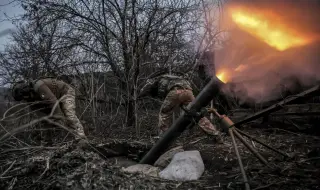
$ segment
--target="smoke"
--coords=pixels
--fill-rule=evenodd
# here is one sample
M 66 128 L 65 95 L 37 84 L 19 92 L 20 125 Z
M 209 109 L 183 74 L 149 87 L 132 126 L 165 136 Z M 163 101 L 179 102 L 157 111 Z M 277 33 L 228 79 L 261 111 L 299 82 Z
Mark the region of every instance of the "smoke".
M 12 29 L 7 29 L 0 31 L 0 37 L 2 37 L 10 34 L 11 32 L 12 34 Z
M 280 1 L 260 0 L 238 0 L 230 2 L 225 6 L 239 6 L 247 8 L 249 10 L 254 10 L 276 14 L 278 19 L 282 22 L 288 24 L 290 28 L 306 35 L 313 41 L 307 45 L 288 49 L 284 51 L 279 51 L 262 41 L 235 27 L 230 33 L 230 39 L 222 49 L 215 52 L 215 58 L 216 70 L 227 70 L 233 80 L 224 91 L 237 96 L 243 101 L 252 100 L 255 102 L 263 102 L 279 98 L 284 95 L 284 90 L 291 91 L 297 90 L 297 84 L 307 87 L 314 85 L 320 80 L 320 45 L 319 41 L 320 33 L 320 5 L 319 1 L 287 0 Z

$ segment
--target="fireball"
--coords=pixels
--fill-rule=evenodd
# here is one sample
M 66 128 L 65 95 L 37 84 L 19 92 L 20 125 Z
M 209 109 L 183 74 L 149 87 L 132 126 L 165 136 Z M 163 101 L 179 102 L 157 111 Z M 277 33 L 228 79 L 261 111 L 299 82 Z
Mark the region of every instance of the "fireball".
M 229 11 L 233 22 L 242 30 L 263 41 L 270 46 L 275 48 L 280 51 L 283 51 L 290 48 L 295 47 L 302 46 L 307 44 L 311 41 L 306 36 L 299 32 L 295 31 L 290 28 L 290 24 L 282 23 L 280 19 L 276 15 L 260 12 L 233 7 Z
M 287 50 L 291 48 L 300 47 L 310 44 L 311 42 L 315 40 L 315 36 L 306 33 L 304 28 L 300 27 L 297 28 L 297 23 L 294 23 L 295 27 L 293 25 L 292 21 L 285 20 L 280 16 L 269 10 L 263 9 L 257 9 L 234 5 L 236 6 L 230 6 L 227 12 L 230 16 L 232 22 L 236 24 L 239 29 L 249 34 L 259 40 L 267 44 L 277 50 L 281 52 Z M 246 70 L 250 67 L 256 63 L 250 61 L 245 64 L 237 63 L 233 63 L 238 65 L 234 67 L 225 67 L 217 70 L 216 76 L 224 83 L 230 82 L 232 78 L 238 75 L 245 75 Z

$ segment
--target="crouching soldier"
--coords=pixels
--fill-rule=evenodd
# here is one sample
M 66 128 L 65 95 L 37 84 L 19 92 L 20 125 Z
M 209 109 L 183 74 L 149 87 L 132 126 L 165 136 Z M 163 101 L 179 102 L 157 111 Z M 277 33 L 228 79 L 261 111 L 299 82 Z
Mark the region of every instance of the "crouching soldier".
M 76 115 L 75 107 L 76 109 L 75 98 L 75 90 L 71 86 L 64 82 L 53 78 L 44 78 L 46 79 L 41 79 L 31 82 L 27 82 L 23 81 L 18 83 L 13 86 L 12 93 L 13 98 L 17 101 L 38 102 L 30 109 L 38 109 L 44 114 L 49 114 L 54 107 L 55 104 L 59 99 L 60 101 L 55 108 L 53 114 L 54 118 L 57 118 L 53 121 L 63 125 L 65 124 L 63 117 L 66 119 L 67 126 L 71 127 L 77 134 L 76 139 L 82 138 L 86 137 L 84 131 L 82 124 Z
M 141 89 L 139 97 L 150 95 L 150 96 L 159 98 L 164 99 L 164 101 L 161 107 L 159 115 L 159 121 L 158 126 L 160 131 L 159 134 L 161 136 L 163 132 L 164 132 L 170 127 L 172 119 L 172 114 L 175 108 L 182 105 L 186 106 L 196 98 L 194 97 L 190 83 L 182 77 L 171 75 L 163 75 L 153 79 L 149 79 L 142 89 Z M 216 128 L 206 117 L 202 117 L 199 122 L 199 126 L 207 133 L 214 135 L 219 134 Z

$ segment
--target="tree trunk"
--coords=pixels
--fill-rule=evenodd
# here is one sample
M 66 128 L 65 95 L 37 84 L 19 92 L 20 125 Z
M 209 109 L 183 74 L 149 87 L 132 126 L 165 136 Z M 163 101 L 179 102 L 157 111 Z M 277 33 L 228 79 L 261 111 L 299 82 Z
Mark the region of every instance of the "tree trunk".
M 134 100 L 129 100 L 126 107 L 127 107 L 126 125 L 129 127 L 131 127 L 135 126 L 135 104 Z

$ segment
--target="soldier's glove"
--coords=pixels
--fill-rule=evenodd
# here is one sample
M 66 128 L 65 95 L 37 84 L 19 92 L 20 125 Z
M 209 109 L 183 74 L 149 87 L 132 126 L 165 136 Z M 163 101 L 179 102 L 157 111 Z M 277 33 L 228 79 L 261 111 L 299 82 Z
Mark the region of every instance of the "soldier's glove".
M 186 108 L 183 106 L 180 107 L 185 111 L 185 115 L 188 117 L 190 117 L 190 118 L 199 120 L 203 117 L 207 115 L 208 112 L 206 108 L 203 108 L 198 112 L 194 110 L 190 110 Z

